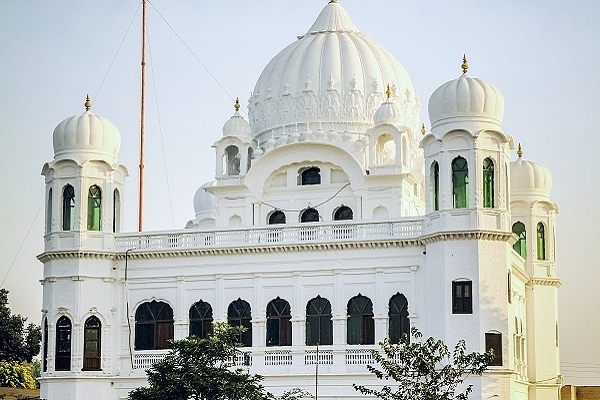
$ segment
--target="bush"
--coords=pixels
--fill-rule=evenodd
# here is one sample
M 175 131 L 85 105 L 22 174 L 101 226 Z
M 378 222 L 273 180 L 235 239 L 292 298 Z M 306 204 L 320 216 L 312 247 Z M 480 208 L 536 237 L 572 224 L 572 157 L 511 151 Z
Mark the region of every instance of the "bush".
M 36 389 L 37 385 L 36 381 L 33 376 L 32 370 L 30 366 L 26 364 L 21 364 L 14 362 L 0 361 L 0 386 L 3 387 L 22 388 L 27 389 Z

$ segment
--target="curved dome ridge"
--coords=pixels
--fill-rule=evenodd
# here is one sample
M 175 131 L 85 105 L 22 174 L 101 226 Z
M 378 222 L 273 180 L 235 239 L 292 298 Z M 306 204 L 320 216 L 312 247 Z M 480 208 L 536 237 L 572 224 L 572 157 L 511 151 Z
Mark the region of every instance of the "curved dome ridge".
M 115 162 L 119 151 L 121 138 L 119 130 L 112 122 L 105 118 L 94 114 L 88 110 L 82 114 L 75 115 L 67 118 L 58 124 L 53 133 L 53 143 L 55 159 L 59 159 L 70 158 L 82 161 L 86 159 L 97 158 L 102 159 L 110 163 Z
M 329 3 L 322 11 L 306 34 L 298 37 L 299 39 L 305 36 L 321 32 L 351 32 L 360 33 L 360 32 L 344 8 L 337 3 Z
M 303 132 L 316 132 L 321 125 L 330 133 L 331 140 L 335 140 L 335 135 L 340 135 L 351 141 L 357 140 L 368 129 L 372 127 L 374 114 L 385 100 L 385 85 L 391 85 L 400 108 L 398 123 L 418 129 L 420 110 L 420 103 L 414 91 L 409 77 L 404 68 L 393 55 L 368 36 L 359 32 L 344 9 L 335 2 L 330 2 L 321 12 L 307 33 L 280 51 L 266 66 L 259 77 L 249 100 L 249 121 L 253 135 L 261 145 L 294 127 Z M 315 136 L 304 140 L 321 140 Z

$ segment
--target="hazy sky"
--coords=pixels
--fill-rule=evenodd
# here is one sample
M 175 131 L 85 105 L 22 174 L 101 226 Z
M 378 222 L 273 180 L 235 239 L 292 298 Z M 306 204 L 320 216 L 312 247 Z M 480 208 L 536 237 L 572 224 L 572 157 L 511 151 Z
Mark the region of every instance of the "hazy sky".
M 497 86 L 505 96 L 504 131 L 523 144 L 525 157 L 550 167 L 553 177 L 552 200 L 560 205 L 557 227 L 559 277 L 565 282 L 559 293 L 562 372 L 567 383 L 600 384 L 600 350 L 596 344 L 600 335 L 600 299 L 596 231 L 600 223 L 597 201 L 600 189 L 594 166 L 600 146 L 600 134 L 596 125 L 600 111 L 600 2 L 596 0 L 463 1 L 339 0 L 361 31 L 369 35 L 398 58 L 408 72 L 423 105 L 422 118 L 428 128 L 427 103 L 432 92 L 443 83 L 459 76 L 462 53 L 467 53 L 471 76 L 483 78 Z M 35 258 L 43 249 L 44 180 L 40 173 L 44 163 L 53 159 L 52 131 L 66 117 L 83 112 L 87 92 L 94 103 L 92 111 L 113 121 L 121 131 L 122 142 L 119 161 L 128 167 L 125 222 L 127 231 L 136 230 L 136 215 L 139 115 L 140 14 L 137 0 L 66 0 L 54 1 L 0 0 L 0 281 L 10 292 L 11 309 L 40 323 L 42 264 Z M 245 1 L 153 0 L 148 7 L 149 31 L 145 230 L 180 229 L 194 216 L 192 200 L 197 187 L 214 178 L 214 150 L 210 146 L 222 136 L 221 127 L 233 113 L 233 98 L 239 96 L 244 109 L 258 76 L 269 60 L 308 29 L 328 0 L 291 1 L 261 0 Z M 162 18 L 183 38 L 185 46 Z

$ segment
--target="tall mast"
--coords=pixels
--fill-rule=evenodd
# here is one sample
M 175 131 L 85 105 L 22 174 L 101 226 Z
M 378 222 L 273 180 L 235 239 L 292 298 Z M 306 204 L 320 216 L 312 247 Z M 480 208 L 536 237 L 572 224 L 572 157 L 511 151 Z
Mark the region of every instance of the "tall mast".
M 139 175 L 139 202 L 138 225 L 139 232 L 142 232 L 143 222 L 143 193 L 144 185 L 143 187 L 144 179 L 144 148 L 145 116 L 145 82 L 146 64 L 145 60 L 146 42 L 146 6 L 147 0 L 142 0 L 142 42 L 141 65 L 141 102 L 140 125 L 140 152 Z

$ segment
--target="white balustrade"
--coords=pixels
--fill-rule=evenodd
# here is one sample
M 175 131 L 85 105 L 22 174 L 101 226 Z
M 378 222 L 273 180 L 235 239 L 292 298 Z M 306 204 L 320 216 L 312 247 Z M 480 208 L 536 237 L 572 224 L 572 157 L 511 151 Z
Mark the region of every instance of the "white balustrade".
M 423 220 L 419 218 L 406 218 L 388 222 L 380 222 L 332 223 L 328 224 L 308 223 L 298 225 L 227 230 L 201 231 L 188 230 L 164 233 L 159 232 L 142 234 L 136 233 L 117 234 L 115 238 L 117 251 L 125 251 L 129 249 L 162 251 L 253 246 L 267 246 L 277 244 L 285 244 L 316 243 L 324 242 L 328 243 L 373 240 L 392 240 L 415 239 L 422 235 Z
M 273 351 L 265 351 L 264 365 L 292 365 L 292 356 L 290 350 L 275 350 Z
M 167 350 L 150 350 L 148 351 L 136 351 L 133 355 L 133 369 L 148 369 L 154 364 L 162 360 L 170 352 Z
M 346 364 L 351 365 L 363 365 L 374 364 L 375 362 L 374 358 L 371 352 L 371 349 L 350 349 L 346 351 L 346 355 L 345 360 L 346 360 Z
M 333 364 L 333 350 L 319 350 L 317 353 L 317 350 L 306 350 L 305 355 L 305 364 L 308 365 L 321 364 L 319 365 Z

